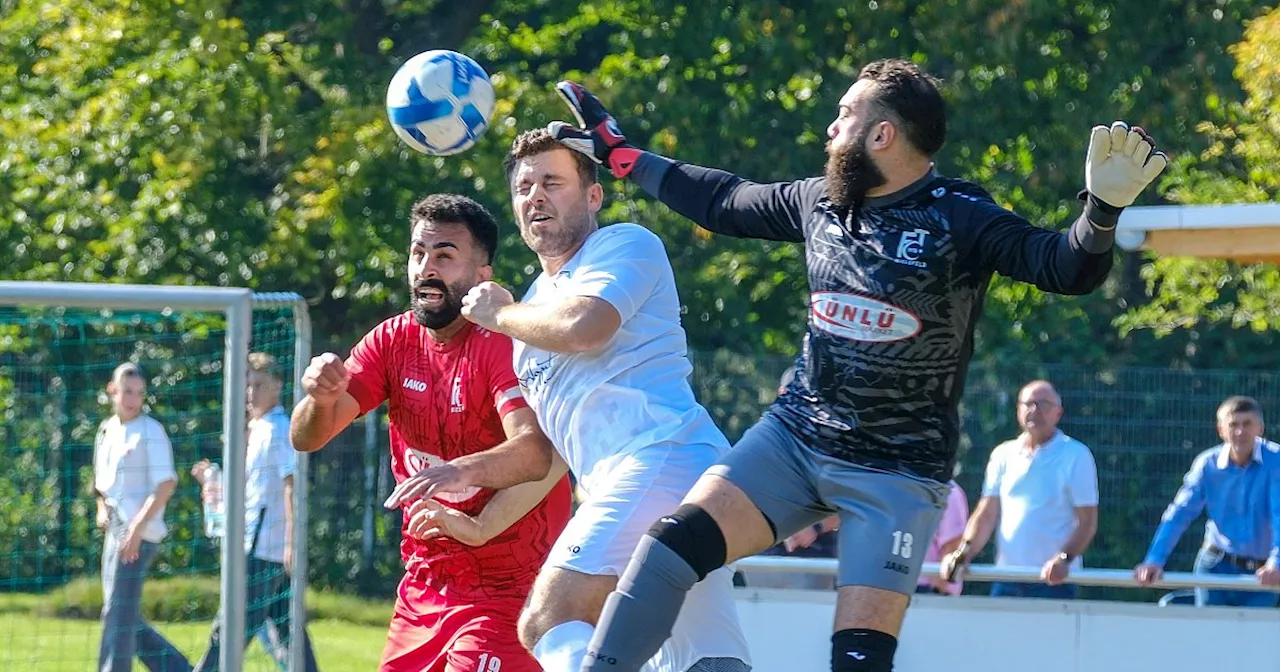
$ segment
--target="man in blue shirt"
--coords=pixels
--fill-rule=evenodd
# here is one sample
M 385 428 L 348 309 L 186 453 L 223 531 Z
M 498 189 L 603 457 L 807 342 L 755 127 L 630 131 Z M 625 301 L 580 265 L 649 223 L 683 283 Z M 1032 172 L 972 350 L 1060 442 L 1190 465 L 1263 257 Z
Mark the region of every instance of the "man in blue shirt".
M 1159 580 L 1168 557 L 1181 536 L 1203 510 L 1208 512 L 1203 544 L 1197 556 L 1194 569 L 1196 573 L 1235 575 L 1254 574 L 1263 585 L 1280 586 L 1280 493 L 1280 445 L 1261 438 L 1264 426 L 1260 406 L 1252 397 L 1234 396 L 1224 401 L 1217 411 L 1218 431 L 1224 443 L 1198 454 L 1184 478 L 1184 482 L 1163 515 L 1144 562 L 1135 567 L 1135 577 L 1140 585 L 1148 585 Z M 1276 607 L 1280 594 L 1272 592 L 1211 590 L 1197 588 L 1196 606 Z

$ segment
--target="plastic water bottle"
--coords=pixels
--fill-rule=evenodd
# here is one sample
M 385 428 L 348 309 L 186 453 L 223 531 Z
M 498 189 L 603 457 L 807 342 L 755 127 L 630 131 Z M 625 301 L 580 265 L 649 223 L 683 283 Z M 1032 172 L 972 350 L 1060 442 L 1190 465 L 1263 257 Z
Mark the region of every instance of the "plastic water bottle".
M 208 537 L 220 538 L 224 536 L 225 527 L 225 507 L 223 495 L 221 468 L 216 464 L 212 464 L 204 471 L 204 487 L 207 494 L 204 499 L 204 512 L 205 532 Z

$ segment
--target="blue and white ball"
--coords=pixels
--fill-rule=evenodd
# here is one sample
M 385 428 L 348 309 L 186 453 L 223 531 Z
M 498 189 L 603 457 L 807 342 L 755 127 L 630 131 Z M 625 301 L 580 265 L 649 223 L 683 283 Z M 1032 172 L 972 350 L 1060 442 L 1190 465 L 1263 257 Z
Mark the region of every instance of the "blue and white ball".
M 403 141 L 416 150 L 430 155 L 444 156 L 456 154 L 470 148 L 486 131 L 494 106 L 495 94 L 487 73 L 478 63 L 466 55 L 446 50 L 431 50 L 416 55 L 402 65 L 391 80 L 387 95 L 387 111 L 394 131 Z

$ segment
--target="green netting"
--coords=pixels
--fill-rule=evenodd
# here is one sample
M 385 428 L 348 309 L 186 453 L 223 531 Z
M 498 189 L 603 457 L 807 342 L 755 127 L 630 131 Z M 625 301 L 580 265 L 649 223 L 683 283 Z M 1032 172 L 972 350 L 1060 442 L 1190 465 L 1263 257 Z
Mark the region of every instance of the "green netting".
M 105 386 L 116 364 L 130 360 L 141 367 L 147 383 L 146 411 L 162 424 L 171 441 L 178 485 L 163 517 L 169 530 L 147 575 L 142 606 L 144 616 L 194 664 L 204 652 L 219 602 L 220 547 L 217 540 L 205 537 L 198 485 L 189 473 L 193 464 L 204 457 L 222 462 L 224 317 L 215 313 L 124 312 L 0 307 L 0 554 L 0 669 L 92 670 L 98 658 L 102 598 L 101 575 L 104 533 L 96 529 L 92 494 L 93 446 L 99 424 L 112 413 Z M 267 309 L 254 311 L 251 350 L 267 352 L 276 358 L 285 387 L 282 397 L 287 408 L 292 398 L 295 335 L 292 313 L 286 309 Z M 246 669 L 275 669 L 256 642 L 246 660 Z M 287 613 L 287 600 L 273 611 L 277 618 Z

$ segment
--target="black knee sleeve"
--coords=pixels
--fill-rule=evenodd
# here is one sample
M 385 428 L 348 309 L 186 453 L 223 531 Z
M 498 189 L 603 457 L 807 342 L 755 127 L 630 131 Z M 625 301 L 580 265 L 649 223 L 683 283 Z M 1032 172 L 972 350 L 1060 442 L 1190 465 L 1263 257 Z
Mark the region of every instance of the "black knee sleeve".
M 725 538 L 719 526 L 709 514 L 699 506 L 683 503 L 673 515 L 663 517 L 648 530 L 648 534 L 681 557 L 697 574 L 699 582 L 711 572 L 724 566 L 727 551 Z
M 846 629 L 834 633 L 832 637 L 832 672 L 891 672 L 898 639 L 886 633 L 864 629 Z

